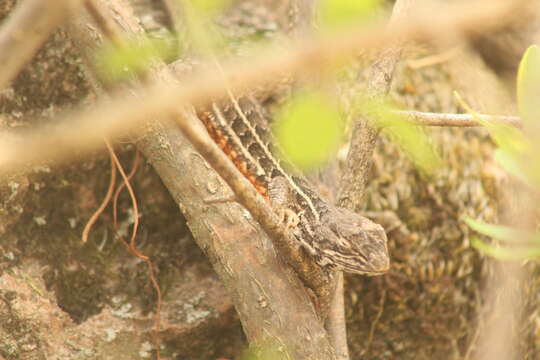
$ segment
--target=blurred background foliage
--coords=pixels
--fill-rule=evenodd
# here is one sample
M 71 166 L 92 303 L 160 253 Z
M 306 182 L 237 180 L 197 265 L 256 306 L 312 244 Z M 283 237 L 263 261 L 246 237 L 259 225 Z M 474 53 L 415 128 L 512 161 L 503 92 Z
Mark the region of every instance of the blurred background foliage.
M 523 129 L 517 129 L 507 125 L 483 121 L 498 147 L 495 153 L 495 157 L 501 167 L 520 181 L 530 187 L 531 191 L 538 192 L 540 188 L 540 148 L 537 143 L 540 136 L 540 119 L 539 115 L 540 95 L 540 47 L 533 45 L 526 50 L 520 63 L 517 75 L 517 100 L 518 108 L 523 124 Z M 486 254 L 502 260 L 524 260 L 540 256 L 540 233 L 530 229 L 515 229 L 507 226 L 493 225 L 467 218 L 466 221 L 472 229 L 491 238 L 505 243 L 502 247 L 497 245 L 491 245 L 479 239 L 474 239 L 473 245 Z

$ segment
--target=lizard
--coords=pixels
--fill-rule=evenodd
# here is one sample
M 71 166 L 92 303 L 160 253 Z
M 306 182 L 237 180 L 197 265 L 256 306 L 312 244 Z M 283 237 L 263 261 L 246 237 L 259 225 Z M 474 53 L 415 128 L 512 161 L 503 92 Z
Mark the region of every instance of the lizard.
M 386 234 L 383 228 L 369 219 L 347 209 L 332 205 L 317 193 L 314 186 L 305 178 L 295 172 L 291 173 L 286 171 L 286 165 L 275 154 L 275 146 L 269 124 L 270 116 L 268 111 L 258 100 L 251 96 L 242 96 L 236 100 L 231 94 L 230 101 L 213 102 L 208 106 L 197 111 L 198 116 L 214 141 L 256 189 L 258 193 L 266 199 L 274 209 L 294 214 L 291 229 L 298 245 L 320 266 L 325 269 L 367 275 L 381 275 L 389 269 L 389 259 Z
M 315 187 L 302 176 L 289 174 L 281 160 L 273 153 L 273 140 L 269 125 L 269 111 L 253 96 L 243 96 L 237 99 L 231 93 L 229 101 L 213 102 L 209 106 L 197 110 L 197 115 L 206 128 L 210 136 L 261 195 L 278 211 L 293 215 L 292 231 L 297 242 L 318 265 L 326 269 L 369 275 L 381 275 L 389 269 L 389 259 L 386 234 L 383 228 L 369 219 L 344 208 L 334 206 L 324 199 L 315 191 Z M 309 4 L 304 4 L 305 9 L 300 9 L 298 2 L 293 0 L 284 3 L 286 32 L 289 33 L 302 28 L 299 13 L 309 12 Z

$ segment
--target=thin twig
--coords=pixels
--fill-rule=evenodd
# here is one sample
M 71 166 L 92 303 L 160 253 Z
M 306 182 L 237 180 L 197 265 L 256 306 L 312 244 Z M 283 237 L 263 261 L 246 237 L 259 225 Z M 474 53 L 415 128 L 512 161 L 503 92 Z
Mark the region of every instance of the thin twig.
M 156 293 L 156 312 L 154 318 L 153 341 L 157 360 L 161 359 L 160 345 L 161 341 L 159 334 L 161 326 L 161 316 L 162 298 L 161 289 L 157 280 L 156 275 L 155 267 L 151 259 L 140 251 L 136 245 L 136 239 L 139 222 L 139 212 L 135 193 L 131 185 L 130 180 L 137 170 L 140 157 L 137 149 L 131 171 L 127 176 L 118 158 L 112 145 L 108 139 L 104 138 L 107 149 L 115 163 L 123 179 L 123 183 L 118 187 L 114 195 L 113 204 L 113 222 L 115 230 L 117 226 L 117 200 L 120 193 L 125 186 L 130 196 L 132 202 L 133 216 L 133 226 L 130 241 L 126 242 L 123 238 L 119 237 L 120 241 L 124 244 L 129 252 L 134 256 L 144 261 L 147 266 L 150 281 Z M 95 0 L 85 0 L 85 7 L 103 33 L 112 43 L 118 47 L 122 47 L 126 44 L 122 41 L 120 29 Z
M 376 328 L 379 323 L 383 313 L 384 309 L 385 301 L 386 303 L 387 290 L 383 289 L 380 295 L 379 306 L 377 313 L 375 317 L 371 322 L 369 334 L 366 344 L 362 352 L 361 353 L 361 357 L 369 353 L 373 340 Z
M 55 28 L 70 19 L 68 15 L 79 5 L 80 0 L 56 0 L 52 1 L 34 0 L 19 1 L 19 6 L 12 13 L 5 23 L 0 29 L 0 64 L 2 64 L 0 71 L 0 90 L 4 89 L 17 75 L 31 59 Z
M 521 128 L 522 124 L 520 117 L 516 116 L 503 116 L 495 115 L 477 114 L 473 115 L 469 114 L 458 114 L 436 113 L 413 111 L 394 111 L 393 113 L 404 117 L 405 119 L 417 124 L 425 126 L 464 127 L 470 127 L 485 126 L 477 120 L 488 122 L 493 122 L 506 124 L 514 127 Z
M 356 121 L 352 132 L 351 147 L 347 159 L 347 168 L 343 174 L 338 199 L 341 206 L 354 210 L 360 206 L 372 161 L 372 156 L 378 131 L 370 122 L 368 118 L 364 115 L 361 119 Z M 369 69 L 368 82 L 365 90 L 368 97 L 375 99 L 386 96 L 390 88 L 395 67 L 401 56 L 404 38 L 399 34 L 390 47 L 379 54 Z M 327 327 L 333 330 L 330 334 L 332 342 L 341 359 L 345 360 L 349 359 L 346 328 L 343 310 L 333 309 Z M 408 21 L 415 0 L 396 0 L 389 25 L 390 27 L 399 22 Z M 343 307 L 344 302 L 343 295 L 343 275 L 338 280 L 337 288 L 342 290 L 335 294 L 333 306 Z
M 117 188 L 114 194 L 113 199 L 113 226 L 116 231 L 117 229 L 117 205 L 119 196 L 122 191 L 126 186 L 126 182 L 122 182 Z M 140 152 L 136 149 L 135 155 L 132 166 L 130 172 L 127 177 L 128 178 L 129 182 L 136 172 L 138 168 L 138 166 L 140 159 Z
M 87 242 L 89 234 L 93 226 L 106 207 L 110 201 L 113 193 L 116 182 L 116 168 L 112 152 L 110 154 L 111 172 L 109 186 L 106 194 L 103 200 L 98 208 L 91 217 L 86 224 L 82 233 L 82 242 L 85 243 Z
M 459 47 L 455 47 L 438 54 L 431 55 L 418 59 L 408 60 L 406 63 L 408 67 L 414 70 L 417 70 L 425 67 L 437 65 L 448 61 L 456 57 L 459 53 Z
M 134 254 L 135 256 L 139 257 L 144 260 L 148 259 L 148 257 L 139 252 L 136 247 L 135 240 L 139 222 L 139 213 L 135 194 L 132 188 L 127 175 L 126 174 L 121 163 L 118 158 L 109 140 L 105 139 L 105 143 L 108 150 L 118 170 L 122 177 L 132 201 L 133 211 L 133 224 L 132 233 L 129 244 L 130 249 Z
M 347 336 L 345 314 L 344 291 L 344 281 L 342 272 L 338 272 L 335 278 L 336 286 L 330 305 L 327 319 L 325 323 L 325 327 L 328 333 L 336 353 L 337 360 L 346 360 L 350 358 L 347 340 Z
M 464 35 L 501 26 L 501 19 L 508 20 L 507 13 L 515 7 L 515 3 L 493 3 L 489 9 L 469 5 L 446 11 L 444 17 L 437 13 L 408 22 L 399 22 L 387 28 L 380 27 L 355 29 L 330 37 L 317 39 L 307 42 L 302 46 L 291 47 L 285 51 L 270 50 L 276 55 L 266 53 L 258 58 L 224 67 L 225 72 L 232 81 L 224 82 L 217 71 L 207 71 L 184 82 L 185 86 L 174 84 L 159 84 L 137 91 L 138 96 L 126 98 L 125 94 L 118 95 L 111 101 L 96 104 L 93 110 L 69 117 L 59 122 L 55 129 L 41 129 L 18 139 L 8 136 L 2 138 L 0 142 L 0 172 L 10 171 L 23 167 L 29 163 L 55 159 L 63 160 L 73 157 L 74 150 L 87 151 L 100 147 L 104 136 L 114 139 L 150 118 L 173 113 L 179 105 L 191 103 L 203 105 L 213 98 L 222 97 L 229 89 L 238 94 L 259 83 L 270 83 L 285 72 L 296 74 L 303 73 L 311 73 L 325 68 L 327 64 L 353 52 L 360 48 L 375 47 L 392 42 L 398 36 L 418 40 L 437 40 L 452 32 Z
M 155 269 L 153 264 L 149 257 L 142 253 L 137 247 L 135 241 L 139 223 L 139 214 L 136 196 L 133 190 L 128 177 L 125 172 L 122 165 L 117 156 L 109 140 L 105 139 L 105 143 L 115 165 L 122 177 L 125 185 L 130 195 L 133 211 L 133 225 L 131 237 L 129 243 L 122 239 L 121 237 L 119 238 L 131 254 L 137 257 L 145 262 L 147 266 L 150 280 L 157 296 L 156 305 L 156 313 L 154 319 L 154 345 L 156 352 L 157 359 L 160 360 L 160 340 L 159 336 L 160 326 L 160 319 L 162 300 L 161 290 L 155 274 Z
M 357 118 L 353 126 L 349 151 L 346 162 L 346 170 L 343 174 L 338 199 L 341 206 L 354 210 L 360 208 L 372 162 L 372 156 L 379 130 L 376 126 L 378 113 L 361 113 L 355 114 Z M 365 97 L 373 101 L 379 101 L 386 96 L 390 88 L 395 67 L 401 57 L 402 45 L 407 37 L 402 34 L 397 34 L 396 38 L 391 40 L 392 45 L 377 55 L 369 69 Z M 402 23 L 411 15 L 409 10 L 412 5 L 413 0 L 398 0 L 394 6 L 390 27 L 395 23 Z

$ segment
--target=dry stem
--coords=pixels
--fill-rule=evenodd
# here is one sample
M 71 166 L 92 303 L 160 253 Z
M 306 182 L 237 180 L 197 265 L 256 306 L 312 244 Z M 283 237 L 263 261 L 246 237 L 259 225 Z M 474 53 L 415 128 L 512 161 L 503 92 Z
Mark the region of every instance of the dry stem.
M 116 97 L 111 101 L 96 104 L 96 109 L 64 118 L 55 129 L 37 130 L 32 134 L 16 139 L 8 136 L 0 141 L 0 171 L 10 171 L 21 168 L 28 163 L 56 159 L 65 159 L 72 157 L 75 149 L 86 151 L 102 146 L 102 137 L 116 138 L 151 117 L 173 113 L 179 105 L 191 103 L 199 105 L 206 103 L 212 98 L 221 97 L 229 90 L 239 93 L 256 84 L 272 82 L 280 74 L 287 72 L 295 74 L 319 71 L 325 68 L 329 62 L 338 60 L 360 48 L 373 47 L 392 42 L 398 35 L 406 38 L 420 40 L 434 40 L 445 36 L 449 33 L 467 34 L 493 28 L 500 24 L 500 18 L 509 19 L 505 14 L 516 5 L 495 3 L 488 9 L 470 6 L 465 10 L 461 7 L 456 7 L 454 11 L 447 10 L 443 16 L 437 14 L 407 22 L 400 21 L 388 28 L 358 29 L 327 38 L 322 38 L 307 42 L 296 50 L 280 51 L 278 56 L 265 54 L 257 59 L 230 65 L 224 69 L 230 81 L 223 81 L 222 76 L 215 71 L 206 72 L 185 82 L 185 86 L 169 84 L 158 84 L 136 92 L 138 96 L 126 98 L 125 94 Z
M 395 114 L 402 116 L 407 120 L 413 123 L 424 126 L 457 127 L 469 127 L 484 126 L 480 121 L 499 123 L 510 125 L 514 127 L 521 128 L 522 124 L 520 117 L 516 116 L 504 116 L 480 114 L 471 115 L 469 114 L 458 114 L 436 113 L 413 111 L 394 111 Z

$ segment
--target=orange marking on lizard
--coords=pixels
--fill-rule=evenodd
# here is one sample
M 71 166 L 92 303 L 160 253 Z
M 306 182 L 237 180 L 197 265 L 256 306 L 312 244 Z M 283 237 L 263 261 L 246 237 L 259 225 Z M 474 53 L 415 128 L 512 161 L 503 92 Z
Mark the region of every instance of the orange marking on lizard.
M 244 176 L 267 201 L 269 201 L 268 190 L 262 182 L 258 180 L 256 175 L 249 171 L 248 166 L 245 160 L 241 158 L 240 154 L 232 147 L 226 137 L 221 130 L 215 127 L 209 118 L 210 114 L 206 111 L 199 114 L 199 117 L 206 128 L 209 134 L 214 141 L 222 150 L 233 163 L 235 166 Z

